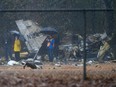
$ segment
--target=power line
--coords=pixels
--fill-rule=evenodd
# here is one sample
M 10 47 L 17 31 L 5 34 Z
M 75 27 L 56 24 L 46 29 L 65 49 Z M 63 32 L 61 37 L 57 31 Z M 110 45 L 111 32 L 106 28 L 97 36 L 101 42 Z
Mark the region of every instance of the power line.
M 85 11 L 103 11 L 101 12 L 106 11 L 114 11 L 114 9 L 2 9 L 4 10 L 0 10 L 0 12 L 72 12 Z

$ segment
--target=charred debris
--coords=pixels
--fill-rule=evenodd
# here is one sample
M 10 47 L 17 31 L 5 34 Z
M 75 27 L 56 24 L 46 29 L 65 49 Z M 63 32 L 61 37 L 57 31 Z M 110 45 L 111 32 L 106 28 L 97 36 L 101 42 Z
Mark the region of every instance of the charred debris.
M 65 37 L 60 38 L 60 40 L 59 41 L 58 35 L 59 35 L 58 31 L 53 28 L 49 27 L 44 28 L 40 27 L 34 22 L 30 20 L 18 20 L 17 19 L 16 24 L 18 27 L 19 31 L 18 35 L 19 33 L 23 38 L 23 40 L 27 49 L 28 54 L 27 54 L 26 58 L 23 59 L 23 61 L 21 60 L 22 61 L 21 64 L 24 65 L 24 69 L 27 65 L 27 67 L 31 67 L 33 69 L 37 69 L 38 67 L 42 69 L 43 62 L 49 61 L 48 60 L 48 58 L 46 50 L 46 44 L 45 39 L 46 39 L 48 35 L 52 34 L 56 35 L 57 39 L 57 49 L 54 53 L 54 61 L 55 65 L 68 64 L 72 64 L 77 63 L 74 65 L 82 64 L 83 62 L 83 50 L 84 52 L 83 44 L 84 44 L 83 40 L 83 36 L 79 34 L 75 34 L 73 35 L 69 33 L 65 33 L 64 36 Z M 101 33 L 91 34 L 87 35 L 86 40 L 86 46 L 87 60 L 87 64 L 93 64 L 97 62 L 98 63 L 104 63 L 108 62 L 115 61 L 114 54 L 112 50 L 112 39 L 116 38 L 114 36 L 113 34 L 113 37 L 109 37 L 106 32 Z M 27 60 L 32 59 L 31 62 Z M 13 33 L 17 33 L 16 31 L 12 32 Z M 39 62 L 39 66 L 38 64 Z

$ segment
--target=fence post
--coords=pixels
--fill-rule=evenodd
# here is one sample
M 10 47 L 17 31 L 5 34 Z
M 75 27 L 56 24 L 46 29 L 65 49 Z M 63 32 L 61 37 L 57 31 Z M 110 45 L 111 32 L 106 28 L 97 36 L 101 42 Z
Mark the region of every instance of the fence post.
M 84 44 L 84 56 L 83 60 L 84 58 L 83 67 L 83 80 L 86 80 L 86 56 L 87 58 L 86 49 L 86 32 L 87 34 L 86 27 L 86 10 L 83 11 L 84 15 L 84 40 L 83 38 Z

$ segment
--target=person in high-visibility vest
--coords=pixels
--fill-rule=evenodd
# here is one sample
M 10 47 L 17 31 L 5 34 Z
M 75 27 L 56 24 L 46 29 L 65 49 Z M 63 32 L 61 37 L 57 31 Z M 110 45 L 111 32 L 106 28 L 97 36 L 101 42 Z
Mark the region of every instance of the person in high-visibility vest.
M 15 37 L 14 46 L 14 50 L 16 62 L 17 61 L 21 60 L 20 59 L 20 55 L 21 47 L 21 43 L 18 36 Z

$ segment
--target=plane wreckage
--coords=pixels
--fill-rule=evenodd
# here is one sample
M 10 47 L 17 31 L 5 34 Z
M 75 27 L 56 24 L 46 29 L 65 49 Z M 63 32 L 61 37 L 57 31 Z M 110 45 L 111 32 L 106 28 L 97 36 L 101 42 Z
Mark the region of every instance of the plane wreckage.
M 44 43 L 45 43 L 45 39 L 50 35 L 53 34 L 51 35 L 59 33 L 56 31 L 57 30 L 51 27 L 47 27 L 43 28 L 38 26 L 37 23 L 36 23 L 31 20 L 18 20 L 17 19 L 16 24 L 18 27 L 19 31 L 21 34 L 21 36 L 22 34 L 25 40 L 25 43 L 27 47 L 28 51 L 30 54 L 34 54 L 34 58 L 32 59 L 37 59 L 35 58 L 39 55 L 37 54 L 41 52 L 41 55 L 43 51 L 40 49 L 42 48 Z M 47 49 L 44 49 L 44 54 L 46 50 Z
M 31 53 L 35 53 L 35 55 L 33 59 L 35 59 L 37 57 L 38 53 L 40 51 L 40 47 L 41 48 L 43 43 L 47 37 L 47 34 L 57 34 L 58 32 L 52 28 L 48 27 L 49 28 L 44 28 L 40 27 L 34 22 L 30 20 L 17 20 L 16 23 L 20 32 L 23 36 L 25 40 L 25 43 L 30 54 Z M 91 57 L 95 59 L 101 60 L 105 58 L 103 57 L 107 57 L 111 59 L 111 57 L 113 57 L 112 51 L 111 53 L 110 50 L 111 50 L 109 44 L 108 45 L 106 40 L 105 42 L 105 38 L 107 38 L 107 34 L 105 33 L 101 34 L 88 35 L 87 40 L 90 42 L 86 42 L 87 57 Z M 79 43 L 75 45 L 71 44 L 63 44 L 65 45 L 61 44 L 59 47 L 59 51 L 60 50 L 59 52 L 58 50 L 59 54 L 58 56 L 64 58 L 64 60 L 68 59 L 72 57 L 79 58 L 77 57 L 81 57 L 78 59 L 83 59 L 83 39 L 81 35 L 81 39 L 80 37 L 79 39 L 80 35 L 77 35 L 78 39 L 79 40 L 75 40 Z M 64 40 L 65 42 L 66 40 L 65 36 L 64 38 L 63 36 Z M 61 50 L 61 55 L 60 53 Z M 95 52 L 95 56 L 94 54 Z M 66 57 L 65 55 L 66 53 Z M 110 53 L 107 53 L 108 52 Z M 68 54 L 70 55 L 67 55 Z
M 46 35 L 38 34 L 40 35 L 35 35 L 36 32 L 40 32 L 41 30 L 42 29 L 35 24 L 35 23 L 30 20 L 25 20 L 27 21 L 21 20 L 17 20 L 16 23 L 20 32 L 24 37 L 25 39 L 25 43 L 28 49 L 28 50 L 30 53 L 37 52 L 40 48 L 43 42 L 47 36 Z

